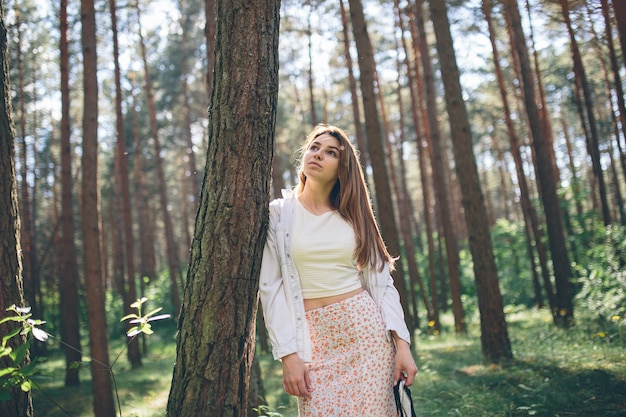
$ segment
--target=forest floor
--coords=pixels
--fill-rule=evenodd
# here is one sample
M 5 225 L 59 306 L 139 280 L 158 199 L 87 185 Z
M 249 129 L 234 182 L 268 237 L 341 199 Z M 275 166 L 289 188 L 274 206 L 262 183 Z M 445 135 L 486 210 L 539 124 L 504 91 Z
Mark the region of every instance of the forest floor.
M 476 319 L 471 321 L 467 338 L 450 334 L 452 322 L 444 323 L 445 332 L 443 336 L 418 335 L 416 356 L 419 372 L 411 391 L 418 416 L 509 417 L 529 416 L 596 417 L 626 416 L 626 326 L 614 326 L 607 330 L 579 318 L 576 326 L 566 331 L 556 329 L 547 311 L 526 310 L 507 314 L 508 331 L 515 360 L 505 366 L 484 366 Z M 121 357 L 114 370 L 123 416 L 151 417 L 164 416 L 175 354 L 174 339 L 167 337 L 161 340 L 152 335 L 149 339 L 150 350 L 140 370 L 126 369 L 125 357 Z M 60 416 L 86 417 L 93 415 L 88 369 L 81 370 L 82 386 L 75 388 L 63 388 L 63 360 L 58 354 L 45 363 L 37 380 L 42 389 L 33 391 L 35 416 Z M 269 354 L 260 355 L 268 406 L 260 415 L 271 417 L 297 417 L 296 399 L 283 393 L 280 364 L 272 360 Z

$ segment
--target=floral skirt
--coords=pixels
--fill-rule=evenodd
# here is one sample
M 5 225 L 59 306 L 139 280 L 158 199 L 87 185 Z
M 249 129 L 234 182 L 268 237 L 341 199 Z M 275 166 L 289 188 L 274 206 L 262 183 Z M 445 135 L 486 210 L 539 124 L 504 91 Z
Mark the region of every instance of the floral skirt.
M 368 293 L 364 291 L 352 297 L 324 307 L 306 311 L 306 317 L 310 331 L 313 351 L 312 362 L 309 366 L 312 393 L 310 397 L 299 397 L 299 416 L 304 417 L 388 417 L 397 416 L 393 394 L 393 378 L 395 349 L 391 340 L 386 337 L 385 326 L 378 308 Z

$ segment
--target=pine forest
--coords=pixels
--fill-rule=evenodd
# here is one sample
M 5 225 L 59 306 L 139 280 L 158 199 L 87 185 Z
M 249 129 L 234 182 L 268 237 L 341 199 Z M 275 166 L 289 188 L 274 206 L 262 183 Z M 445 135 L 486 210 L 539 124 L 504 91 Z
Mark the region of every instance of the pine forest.
M 3 104 L 0 149 L 0 416 L 296 416 L 296 400 L 283 393 L 279 364 L 273 363 L 258 297 L 258 281 L 270 201 L 298 184 L 297 163 L 304 139 L 313 127 L 323 122 L 346 130 L 358 150 L 381 232 L 390 253 L 398 258 L 394 274 L 419 371 L 413 393 L 419 416 L 617 416 L 626 413 L 626 6 L 625 0 L 59 0 L 0 0 Z M 540 351 L 553 359 L 559 353 L 586 377 L 573 373 L 552 391 L 561 402 L 540 394 L 560 367 L 537 360 Z M 470 342 L 476 359 L 435 369 L 444 352 L 459 352 Z M 494 410 L 478 393 L 492 389 L 509 394 Z M 469 378 L 467 397 L 445 400 L 460 378 Z M 521 363 L 547 373 L 532 386 L 519 369 Z M 132 408 L 158 399 L 155 412 Z

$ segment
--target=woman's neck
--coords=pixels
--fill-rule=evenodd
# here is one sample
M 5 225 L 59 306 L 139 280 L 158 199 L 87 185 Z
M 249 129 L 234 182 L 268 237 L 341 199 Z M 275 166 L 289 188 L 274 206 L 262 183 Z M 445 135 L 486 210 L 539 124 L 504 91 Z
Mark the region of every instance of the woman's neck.
M 311 184 L 307 183 L 301 193 L 297 197 L 301 204 L 309 211 L 315 214 L 321 214 L 333 210 L 333 208 L 330 202 L 330 190 L 326 191 L 319 189 Z

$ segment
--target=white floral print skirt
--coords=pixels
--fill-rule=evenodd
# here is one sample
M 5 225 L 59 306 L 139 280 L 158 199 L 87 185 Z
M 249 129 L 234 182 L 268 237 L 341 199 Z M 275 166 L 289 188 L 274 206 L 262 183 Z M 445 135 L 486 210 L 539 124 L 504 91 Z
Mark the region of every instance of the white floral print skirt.
M 311 397 L 299 397 L 299 416 L 304 417 L 361 417 L 365 416 L 384 417 L 397 416 L 393 394 L 393 378 L 395 349 L 391 340 L 386 337 L 385 326 L 378 308 L 368 292 L 364 291 L 348 299 L 320 308 L 307 311 L 306 316 L 310 331 L 313 350 L 312 362 L 309 366 L 312 392 Z

